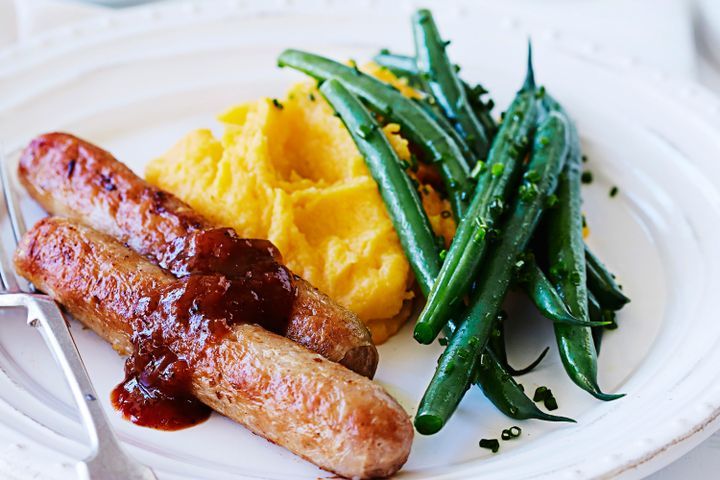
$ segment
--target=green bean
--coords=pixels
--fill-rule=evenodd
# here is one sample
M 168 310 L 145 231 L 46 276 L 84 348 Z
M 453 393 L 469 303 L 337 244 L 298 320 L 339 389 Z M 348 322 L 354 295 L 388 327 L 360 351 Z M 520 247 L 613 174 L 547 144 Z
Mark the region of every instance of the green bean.
M 423 434 L 432 434 L 441 429 L 456 408 L 473 377 L 494 322 L 498 314 L 514 274 L 514 266 L 524 251 L 546 203 L 547 198 L 555 188 L 558 174 L 567 156 L 568 144 L 567 126 L 564 117 L 552 113 L 540 126 L 536 135 L 531 158 L 527 171 L 536 173 L 527 176 L 519 190 L 514 208 L 504 224 L 504 234 L 493 245 L 482 275 L 477 279 L 478 283 L 465 320 L 451 338 L 420 404 L 415 420 L 416 429 Z
M 447 254 L 440 273 L 430 293 L 428 300 L 415 325 L 414 336 L 419 343 L 428 344 L 434 340 L 459 302 L 467 292 L 471 283 L 476 277 L 487 248 L 488 240 L 496 226 L 496 222 L 502 213 L 511 189 L 522 167 L 522 162 L 529 145 L 529 139 L 536 120 L 537 110 L 531 66 L 526 81 L 510 107 L 491 150 L 487 165 L 479 180 L 471 203 L 465 218 L 460 223 Z
M 422 8 L 413 17 L 413 28 L 416 51 L 416 63 L 422 79 L 426 82 L 436 101 L 448 118 L 468 144 L 479 159 L 484 160 L 487 156 L 489 148 L 489 142 L 482 124 L 478 121 L 466 95 L 466 91 L 446 53 L 447 43 L 441 40 L 436 24 L 430 11 Z
M 376 121 L 359 100 L 338 81 L 330 78 L 321 85 L 320 91 L 343 121 L 364 158 L 371 173 L 376 182 L 389 214 L 414 273 L 421 285 L 430 285 L 435 277 L 440 266 L 435 237 L 423 208 L 418 194 L 402 166 L 400 161 Z
M 588 288 L 592 289 L 601 304 L 614 310 L 619 310 L 631 300 L 624 294 L 615 280 L 614 275 L 609 272 L 606 267 L 592 252 L 586 245 L 585 248 L 585 254 L 587 269 Z
M 401 125 L 402 133 L 412 142 L 423 149 L 429 159 L 436 163 L 443 177 L 444 185 L 451 202 L 456 218 L 461 218 L 466 211 L 468 197 L 472 185 L 468 177 L 469 169 L 461 150 L 451 137 L 420 107 L 391 86 L 360 72 L 356 69 L 317 55 L 295 50 L 286 50 L 278 58 L 278 64 L 300 70 L 320 80 L 334 78 L 342 82 L 346 89 L 364 100 L 372 110 Z
M 586 282 L 586 271 L 582 227 L 581 198 L 580 194 L 581 156 L 579 140 L 573 123 L 568 119 L 570 127 L 571 147 L 567 162 L 558 182 L 557 192 L 558 204 L 546 215 L 547 253 L 550 269 L 550 279 L 572 315 L 584 320 L 588 319 L 588 306 Z M 555 323 L 554 328 L 559 351 L 564 368 L 573 382 L 597 398 L 603 400 L 612 400 L 622 397 L 622 394 L 607 394 L 602 392 L 597 382 L 597 354 L 594 347 L 591 329 L 587 327 Z M 553 111 L 566 116 L 557 103 L 547 96 L 542 100 Z

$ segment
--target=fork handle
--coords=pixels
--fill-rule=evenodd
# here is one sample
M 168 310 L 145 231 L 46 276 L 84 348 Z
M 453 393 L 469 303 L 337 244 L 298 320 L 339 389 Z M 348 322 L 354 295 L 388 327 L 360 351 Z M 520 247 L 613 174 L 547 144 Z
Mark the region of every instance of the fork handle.
M 39 329 L 45 342 L 63 371 L 81 415 L 82 422 L 90 436 L 91 454 L 78 465 L 78 473 L 82 479 L 94 479 L 152 480 L 157 478 L 149 468 L 138 463 L 124 452 L 110 426 L 78 351 L 62 313 L 55 302 L 47 298 L 35 296 L 26 305 L 28 312 L 28 324 Z

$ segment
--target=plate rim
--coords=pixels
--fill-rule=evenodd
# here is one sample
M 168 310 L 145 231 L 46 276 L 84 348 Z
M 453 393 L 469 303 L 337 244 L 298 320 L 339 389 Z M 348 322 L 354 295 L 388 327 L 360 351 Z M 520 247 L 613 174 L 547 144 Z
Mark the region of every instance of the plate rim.
M 117 36 L 122 37 L 155 28 L 162 19 L 173 27 L 186 21 L 207 21 L 218 13 L 209 12 L 220 4 L 224 13 L 230 12 L 237 17 L 248 17 L 260 14 L 279 14 L 283 15 L 303 10 L 310 5 L 320 6 L 325 9 L 336 8 L 345 11 L 379 4 L 378 0 L 363 0 L 348 8 L 348 4 L 338 0 L 299 2 L 288 0 L 275 0 L 263 2 L 262 6 L 241 1 L 217 1 L 188 0 L 172 4 L 152 4 L 130 10 L 104 15 L 46 32 L 25 43 L 19 44 L 0 50 L 0 78 L 5 75 L 11 76 L 24 68 L 21 64 L 13 69 L 13 58 L 24 56 L 33 57 L 33 52 L 43 51 L 50 56 L 63 55 L 66 50 L 81 49 L 89 42 L 102 38 L 109 26 L 118 27 Z M 584 43 L 579 53 L 590 55 L 614 69 L 627 72 L 635 83 L 649 86 L 674 100 L 683 111 L 694 114 L 714 130 L 720 132 L 720 98 L 707 88 L 690 80 L 673 77 L 656 68 L 620 53 L 608 50 L 596 44 Z M 688 428 L 678 429 L 685 431 L 639 458 L 629 461 L 607 473 L 607 478 L 619 475 L 631 474 L 633 469 L 652 469 L 642 472 L 649 473 L 673 461 L 720 428 L 720 406 L 705 415 Z M 564 36 L 561 32 L 555 31 L 541 40 L 566 48 L 571 37 Z M 422 4 L 440 5 L 436 1 L 422 2 L 411 0 L 405 7 L 411 9 Z M 453 0 L 454 8 L 470 8 L 470 0 Z

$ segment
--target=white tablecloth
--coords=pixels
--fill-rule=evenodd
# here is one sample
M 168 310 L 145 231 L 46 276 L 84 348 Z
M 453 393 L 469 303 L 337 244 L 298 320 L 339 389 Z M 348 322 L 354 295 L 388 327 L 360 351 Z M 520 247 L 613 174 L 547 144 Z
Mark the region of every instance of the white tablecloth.
M 720 52 L 714 52 L 718 57 L 712 59 L 714 38 L 720 41 L 720 0 L 699 0 L 695 2 L 682 0 L 505 0 L 505 7 L 533 30 L 561 29 L 565 32 L 586 38 L 590 42 L 625 53 L 657 67 L 669 74 L 693 78 L 720 93 L 720 74 L 716 66 Z M 95 15 L 109 13 L 109 8 L 80 2 L 53 0 L 0 0 L 0 47 L 25 40 L 39 33 L 64 24 L 81 21 Z M 45 458 L 54 459 L 53 463 L 38 464 L 27 452 L 24 439 L 0 424 L 0 476 L 12 480 L 24 480 L 32 478 L 73 478 L 72 466 L 64 463 L 62 458 L 49 452 Z M 720 470 L 720 432 L 676 462 L 650 477 L 651 480 L 673 480 L 703 478 L 714 478 Z

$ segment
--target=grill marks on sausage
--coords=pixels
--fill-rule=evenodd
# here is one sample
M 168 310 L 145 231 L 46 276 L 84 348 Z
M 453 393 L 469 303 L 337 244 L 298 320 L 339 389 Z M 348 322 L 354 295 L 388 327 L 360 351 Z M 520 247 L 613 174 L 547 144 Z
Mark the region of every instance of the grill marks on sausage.
M 72 178 L 77 160 L 74 158 L 69 160 L 67 168 L 67 177 L 68 179 Z

